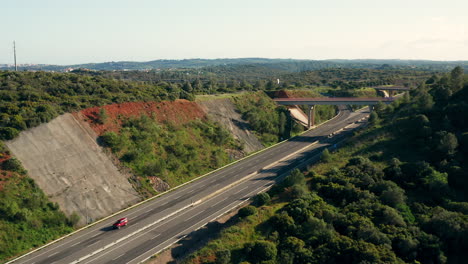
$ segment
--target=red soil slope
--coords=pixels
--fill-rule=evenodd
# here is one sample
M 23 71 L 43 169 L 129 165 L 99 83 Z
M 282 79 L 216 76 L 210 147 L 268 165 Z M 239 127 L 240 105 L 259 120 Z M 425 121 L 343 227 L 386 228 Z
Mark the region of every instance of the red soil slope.
M 111 131 L 118 132 L 121 124 L 121 117 L 137 117 L 143 114 L 150 116 L 155 116 L 159 123 L 167 122 L 175 124 L 184 124 L 190 121 L 198 119 L 202 119 L 206 117 L 206 113 L 197 103 L 184 100 L 178 100 L 174 101 L 154 102 L 131 102 L 119 104 L 113 104 L 100 107 L 96 107 L 85 109 L 77 113 L 74 113 L 74 116 L 89 123 L 92 129 L 99 135 L 107 131 Z M 104 108 L 107 115 L 107 119 L 104 125 L 99 122 L 99 113 L 101 108 Z

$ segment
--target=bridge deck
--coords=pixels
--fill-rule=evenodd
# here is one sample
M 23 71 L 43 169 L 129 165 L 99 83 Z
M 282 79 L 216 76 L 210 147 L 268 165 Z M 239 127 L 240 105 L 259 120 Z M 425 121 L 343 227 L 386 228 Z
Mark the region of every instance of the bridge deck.
M 407 91 L 411 90 L 410 88 L 406 87 L 394 86 L 396 87 L 388 87 L 382 86 L 384 87 L 373 87 L 374 89 L 379 90 L 396 91 Z
M 380 102 L 387 104 L 391 103 L 391 102 L 395 101 L 395 97 L 379 98 L 360 98 L 334 97 L 330 98 L 329 96 L 324 98 L 277 98 L 273 100 L 279 104 L 284 105 L 348 105 L 352 104 L 357 105 L 374 105 Z

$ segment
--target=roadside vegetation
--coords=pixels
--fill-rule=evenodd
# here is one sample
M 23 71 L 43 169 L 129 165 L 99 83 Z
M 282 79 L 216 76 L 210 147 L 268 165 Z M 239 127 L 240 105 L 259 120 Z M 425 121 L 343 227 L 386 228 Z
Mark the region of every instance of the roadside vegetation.
M 464 263 L 467 257 L 468 239 L 468 203 L 466 195 L 468 188 L 468 142 L 467 138 L 468 124 L 464 114 L 468 109 L 468 78 L 458 66 L 451 73 L 430 78 L 408 96 L 389 106 L 379 105 L 372 115 L 370 126 L 354 135 L 341 149 L 333 153 L 324 150 L 322 161 L 304 173 L 295 170 L 282 183 L 269 190 L 270 202 L 257 204 L 258 208 L 239 212 L 237 223 L 224 230 L 204 247 L 187 258 L 183 263 Z M 270 217 L 264 214 L 269 211 Z
M 293 123 L 287 109 L 284 107 L 279 106 L 269 97 L 263 92 L 252 92 L 235 96 L 231 99 L 241 114 L 243 119 L 247 120 L 252 129 L 260 140 L 265 146 L 268 146 L 288 138 L 293 134 L 303 130 L 298 124 Z
M 28 177 L 27 173 L 18 160 L 11 156 L 0 141 L 0 260 L 4 260 L 10 257 L 30 249 L 41 245 L 72 231 L 79 219 L 77 215 L 68 218 L 60 211 L 59 207 L 56 203 L 50 202 L 47 196 L 43 192 L 34 182 L 34 180 Z
M 99 140 L 102 145 L 111 149 L 114 154 L 118 157 L 122 164 L 131 169 L 136 176 L 136 185 L 139 191 L 146 196 L 150 196 L 156 193 L 149 178 L 157 177 L 163 180 L 172 187 L 176 186 L 224 165 L 235 160 L 229 153 L 241 152 L 241 146 L 228 131 L 216 124 L 207 120 L 196 120 L 185 124 L 159 123 L 152 117 L 145 115 L 134 118 L 122 118 L 120 132 L 107 132 L 101 135 Z

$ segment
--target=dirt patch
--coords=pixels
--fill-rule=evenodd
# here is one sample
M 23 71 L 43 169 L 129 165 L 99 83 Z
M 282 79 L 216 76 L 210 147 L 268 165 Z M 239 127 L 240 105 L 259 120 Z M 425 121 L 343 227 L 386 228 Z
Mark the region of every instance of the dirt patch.
M 155 190 L 158 192 L 164 192 L 170 189 L 170 187 L 168 183 L 164 182 L 161 178 L 154 176 L 150 176 L 146 177 L 150 180 L 151 185 L 152 185 L 154 190 Z
M 202 105 L 208 114 L 209 118 L 221 124 L 225 128 L 230 131 L 234 138 L 238 139 L 244 146 L 244 150 L 248 153 L 260 150 L 264 147 L 255 135 L 251 132 L 249 124 L 245 121 L 237 111 L 234 105 L 230 99 L 224 98 L 225 99 L 220 99 L 201 101 L 197 103 Z
M 148 116 L 156 118 L 157 121 L 161 123 L 167 122 L 175 124 L 183 124 L 198 119 L 206 118 L 206 112 L 196 103 L 181 99 L 175 101 L 153 102 L 131 102 L 119 104 L 114 104 L 98 107 L 89 108 L 73 114 L 75 117 L 88 123 L 95 132 L 99 135 L 105 132 L 110 131 L 118 132 L 121 126 L 121 117 L 138 117 L 144 114 Z M 101 109 L 104 109 L 107 117 L 103 123 L 100 114 Z

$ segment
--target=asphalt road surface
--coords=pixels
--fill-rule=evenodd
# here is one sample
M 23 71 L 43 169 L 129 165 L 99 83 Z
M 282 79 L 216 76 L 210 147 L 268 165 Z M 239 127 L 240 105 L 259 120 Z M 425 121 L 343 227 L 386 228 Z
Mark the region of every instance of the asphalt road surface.
M 62 239 L 57 242 L 28 254 L 10 262 L 11 263 L 46 264 L 59 263 L 139 263 L 162 251 L 186 236 L 228 212 L 247 202 L 249 198 L 267 189 L 294 168 L 302 166 L 317 159 L 324 147 L 335 147 L 355 128 L 365 124 L 364 117 L 369 116 L 367 110 L 351 112 L 343 108 L 335 118 L 320 126 L 301 135 L 237 162 L 233 164 L 133 208 L 102 221 Z M 118 229 L 112 229 L 112 224 L 118 219 L 126 216 L 129 220 L 128 226 Z

